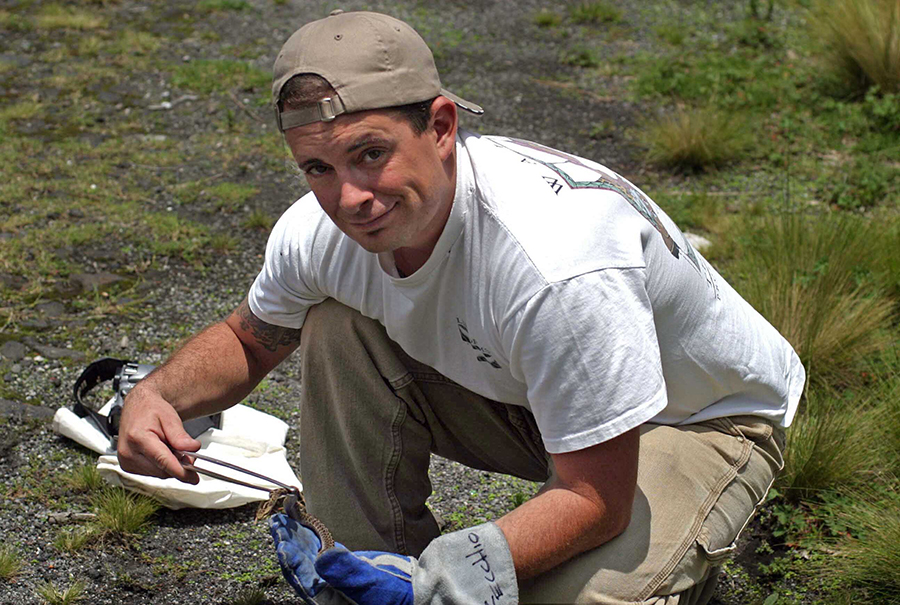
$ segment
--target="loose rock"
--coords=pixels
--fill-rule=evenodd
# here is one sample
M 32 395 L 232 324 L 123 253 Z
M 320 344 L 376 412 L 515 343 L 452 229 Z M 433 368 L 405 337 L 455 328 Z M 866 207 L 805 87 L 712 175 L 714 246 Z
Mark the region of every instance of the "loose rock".
M 17 341 L 11 340 L 0 346 L 0 355 L 7 359 L 15 361 L 21 360 L 25 355 L 27 350 L 25 345 L 22 343 Z

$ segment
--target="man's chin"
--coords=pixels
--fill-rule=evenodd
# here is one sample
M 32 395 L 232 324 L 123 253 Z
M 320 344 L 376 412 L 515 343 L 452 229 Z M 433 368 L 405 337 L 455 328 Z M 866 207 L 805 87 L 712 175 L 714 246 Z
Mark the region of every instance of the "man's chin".
M 397 247 L 391 244 L 382 229 L 378 231 L 369 233 L 345 233 L 355 242 L 368 252 L 375 254 L 392 251 Z

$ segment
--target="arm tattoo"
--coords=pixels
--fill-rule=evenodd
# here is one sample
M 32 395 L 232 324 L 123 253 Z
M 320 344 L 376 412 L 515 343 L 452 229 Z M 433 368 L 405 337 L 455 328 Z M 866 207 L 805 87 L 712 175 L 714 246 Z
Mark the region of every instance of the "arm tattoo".
M 246 297 L 240 305 L 236 312 L 240 320 L 241 329 L 251 333 L 258 343 L 268 351 L 275 352 L 280 346 L 292 346 L 300 341 L 301 329 L 286 328 L 267 323 L 255 316 L 250 309 Z

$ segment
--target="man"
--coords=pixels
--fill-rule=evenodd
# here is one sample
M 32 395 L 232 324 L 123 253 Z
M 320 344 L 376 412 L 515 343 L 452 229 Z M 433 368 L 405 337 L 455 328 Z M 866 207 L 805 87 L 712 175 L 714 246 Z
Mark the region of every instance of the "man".
M 403 603 L 513 603 L 520 602 L 703 603 L 711 597 L 717 570 L 782 465 L 783 429 L 792 420 L 804 383 L 804 371 L 792 347 L 711 268 L 656 205 L 628 181 L 596 163 L 529 142 L 458 132 L 458 107 L 476 114 L 482 109 L 442 89 L 429 48 L 409 26 L 382 14 L 336 12 L 293 33 L 276 60 L 273 91 L 279 128 L 312 190 L 286 212 L 270 234 L 265 263 L 246 299 L 230 317 L 200 333 L 130 393 L 123 412 L 118 454 L 125 470 L 196 482 L 168 449 L 195 450 L 199 445 L 181 429 L 181 420 L 223 409 L 245 397 L 264 375 L 300 346 L 302 366 L 301 469 L 309 511 L 325 522 L 342 545 L 322 552 L 315 534 L 281 515 L 271 522 L 278 555 L 288 581 L 308 602 Z M 431 452 L 480 468 L 546 482 L 536 496 L 500 519 L 442 536 L 425 502 L 432 489 L 426 472 Z

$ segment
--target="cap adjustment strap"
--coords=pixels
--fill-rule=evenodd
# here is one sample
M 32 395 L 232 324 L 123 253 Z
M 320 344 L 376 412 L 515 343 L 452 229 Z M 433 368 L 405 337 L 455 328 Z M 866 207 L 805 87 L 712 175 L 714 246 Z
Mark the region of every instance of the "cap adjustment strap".
M 280 131 L 284 132 L 289 129 L 316 122 L 331 122 L 339 115 L 346 111 L 343 103 L 339 97 L 324 97 L 315 105 L 299 109 L 281 112 L 276 105 L 276 120 Z

